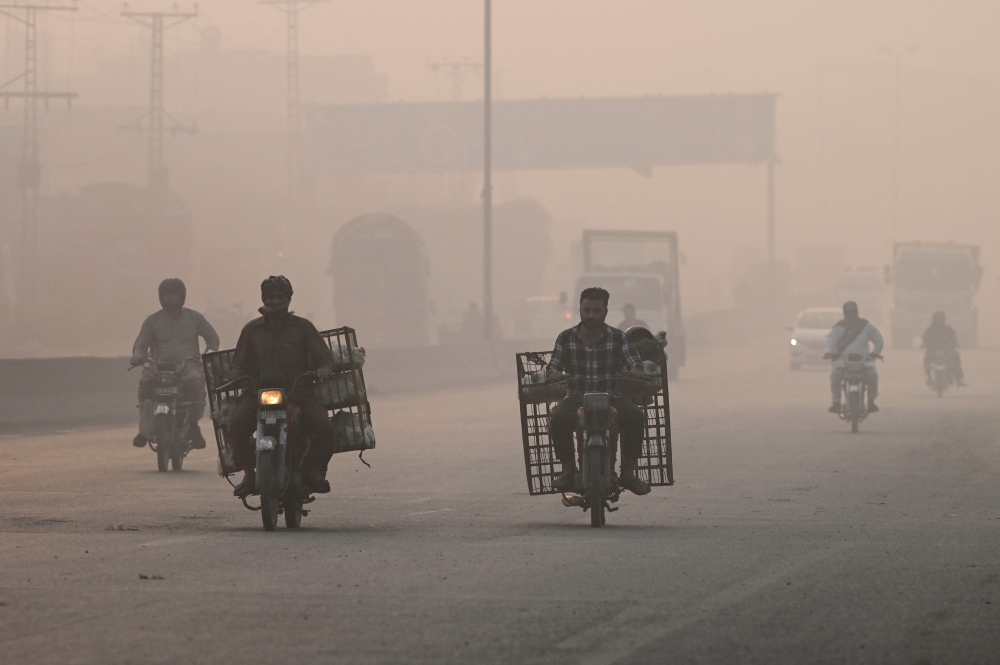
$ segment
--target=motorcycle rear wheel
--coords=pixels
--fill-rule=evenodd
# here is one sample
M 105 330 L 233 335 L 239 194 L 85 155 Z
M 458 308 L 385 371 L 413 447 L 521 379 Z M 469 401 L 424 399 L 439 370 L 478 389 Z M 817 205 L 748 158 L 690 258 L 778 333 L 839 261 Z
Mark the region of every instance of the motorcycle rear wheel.
M 601 526 L 605 523 L 604 514 L 604 500 L 602 484 L 602 479 L 603 463 L 602 456 L 598 449 L 590 449 L 589 454 L 589 495 L 591 519 L 591 526 L 596 528 Z
M 183 463 L 184 457 L 184 453 L 178 452 L 170 456 L 170 460 L 173 471 L 181 471 Z
M 264 531 L 275 531 L 277 524 L 279 501 L 275 493 L 275 480 L 272 469 L 272 455 L 270 451 L 259 456 L 256 473 L 261 505 L 261 514 Z

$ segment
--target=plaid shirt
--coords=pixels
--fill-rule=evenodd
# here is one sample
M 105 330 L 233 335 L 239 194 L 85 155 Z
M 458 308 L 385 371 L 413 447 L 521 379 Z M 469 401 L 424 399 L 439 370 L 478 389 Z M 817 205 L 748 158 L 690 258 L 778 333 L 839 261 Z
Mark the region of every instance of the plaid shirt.
M 583 392 L 609 392 L 611 388 L 611 380 L 622 373 L 622 364 L 629 370 L 643 365 L 638 353 L 627 340 L 624 332 L 605 324 L 603 334 L 593 347 L 586 346 L 579 334 L 577 326 L 565 330 L 557 338 L 547 371 L 561 371 L 582 381 Z

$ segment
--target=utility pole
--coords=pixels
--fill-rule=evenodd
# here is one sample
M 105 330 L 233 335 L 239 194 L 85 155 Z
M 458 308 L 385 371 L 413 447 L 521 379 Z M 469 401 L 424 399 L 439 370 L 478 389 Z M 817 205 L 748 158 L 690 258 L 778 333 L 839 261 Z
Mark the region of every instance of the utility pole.
M 301 9 L 327 0 L 260 0 L 260 4 L 270 5 L 283 10 L 286 15 L 287 65 L 287 136 L 286 175 L 286 210 L 289 220 L 293 217 L 301 197 L 301 186 L 303 178 L 300 86 L 299 47 L 298 16 Z M 282 236 L 287 238 L 289 229 L 286 224 L 286 233 Z
M 151 64 L 149 108 L 146 118 L 141 118 L 129 128 L 148 133 L 147 162 L 147 189 L 151 198 L 152 214 L 158 216 L 163 213 L 164 200 L 169 188 L 169 175 L 164 156 L 164 133 L 196 133 L 195 126 L 186 127 L 166 112 L 164 102 L 164 58 L 163 35 L 166 30 L 197 16 L 197 8 L 191 12 L 172 11 L 168 12 L 138 12 L 130 10 L 126 4 L 121 15 L 151 29 Z
M 484 0 L 484 176 L 484 182 L 482 195 L 483 203 L 483 236 L 484 240 L 483 251 L 483 300 L 484 334 L 487 341 L 492 339 L 493 328 L 492 229 L 492 158 L 491 151 L 492 117 L 492 92 L 491 88 L 492 58 L 491 0 Z
M 50 99 L 65 99 L 68 108 L 76 93 L 38 91 L 37 25 L 38 11 L 77 11 L 76 6 L 40 4 L 0 4 L 0 13 L 25 25 L 25 68 L 22 73 L 0 86 L 0 94 L 7 109 L 11 99 L 19 98 L 24 100 L 24 111 L 21 158 L 18 167 L 17 179 L 21 197 L 21 228 L 17 254 L 19 258 L 16 308 L 21 335 L 28 335 L 34 318 L 37 296 L 37 225 L 38 193 L 41 183 L 41 168 L 38 145 L 38 102 L 42 100 L 47 107 Z M 7 90 L 11 85 L 23 79 L 23 91 Z

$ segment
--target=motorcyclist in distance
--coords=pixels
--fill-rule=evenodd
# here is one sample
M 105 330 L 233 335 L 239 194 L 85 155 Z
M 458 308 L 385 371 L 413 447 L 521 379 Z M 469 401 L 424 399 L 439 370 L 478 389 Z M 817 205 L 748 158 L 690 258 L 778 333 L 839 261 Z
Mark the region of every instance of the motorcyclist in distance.
M 962 368 L 960 355 L 957 349 L 959 345 L 957 334 L 951 326 L 946 324 L 946 317 L 944 311 L 937 311 L 932 316 L 932 324 L 924 331 L 922 339 L 925 350 L 924 365 L 928 386 L 932 382 L 930 365 L 933 353 L 939 350 L 943 351 L 956 380 L 956 386 L 965 387 L 964 376 Z
M 632 378 L 644 379 L 641 359 L 622 331 L 604 323 L 608 313 L 609 292 L 600 288 L 588 288 L 581 293 L 579 310 L 581 319 L 579 324 L 562 332 L 558 337 L 547 370 L 547 380 L 552 383 L 562 380 L 564 371 L 580 382 L 578 388 L 584 392 L 612 392 L 614 381 L 624 367 Z M 621 486 L 640 496 L 650 492 L 650 485 L 636 475 L 637 462 L 640 456 L 645 426 L 645 414 L 629 399 L 619 395 L 610 402 L 618 412 L 621 444 Z M 573 487 L 576 473 L 576 458 L 574 437 L 577 427 L 577 413 L 582 403 L 582 395 L 571 394 L 558 404 L 551 413 L 550 432 L 556 453 L 564 472 L 554 480 L 556 489 L 566 491 Z
M 824 357 L 832 359 L 832 370 L 830 376 L 830 385 L 833 405 L 828 409 L 832 413 L 841 413 L 841 388 L 846 366 L 846 357 L 851 354 L 861 354 L 864 358 L 865 378 L 868 394 L 868 413 L 880 411 L 874 401 L 878 395 L 878 375 L 874 360 L 880 356 L 884 343 L 882 335 L 872 323 L 860 318 L 857 302 L 849 301 L 843 304 L 843 319 L 834 326 L 828 336 Z
M 256 383 L 263 370 L 280 371 L 285 380 L 288 401 L 300 409 L 292 420 L 313 436 L 303 463 L 303 480 L 310 492 L 326 493 L 331 490 L 325 478 L 328 464 L 334 450 L 334 430 L 326 410 L 309 385 L 299 387 L 292 393 L 294 380 L 314 366 L 318 378 L 323 381 L 331 376 L 334 363 L 333 354 L 311 322 L 290 312 L 289 307 L 293 291 L 290 281 L 283 276 L 272 276 L 261 283 L 262 307 L 258 310 L 262 316 L 251 321 L 243 328 L 233 356 L 230 377 L 251 376 Z M 255 467 L 256 455 L 253 437 L 257 426 L 257 389 L 249 389 L 244 393 L 228 425 L 227 440 L 232 443 L 234 463 L 245 471 L 244 479 L 234 490 L 235 496 L 246 497 L 255 491 Z
M 636 317 L 636 308 L 634 304 L 629 303 L 624 305 L 623 312 L 625 319 L 616 327 L 621 330 L 625 331 L 634 326 L 642 326 L 648 328 L 648 324 L 644 321 Z
M 206 352 L 218 350 L 220 342 L 218 334 L 201 313 L 184 307 L 186 297 L 186 286 L 179 278 L 167 278 L 157 288 L 162 309 L 147 317 L 133 346 L 131 362 L 132 367 L 142 365 L 149 357 L 155 361 L 175 363 L 179 366 L 184 359 L 190 357 L 199 358 L 198 363 L 188 362 L 181 377 L 180 391 L 186 400 L 194 403 L 189 409 L 189 435 L 193 449 L 202 449 L 207 446 L 197 421 L 204 415 L 205 399 L 205 381 L 200 360 L 199 336 L 205 340 Z M 146 367 L 141 376 L 138 394 L 140 405 L 147 399 L 152 399 L 152 382 L 155 372 Z M 144 447 L 149 442 L 143 432 L 150 432 L 151 423 L 140 423 L 140 433 L 132 440 L 135 447 Z

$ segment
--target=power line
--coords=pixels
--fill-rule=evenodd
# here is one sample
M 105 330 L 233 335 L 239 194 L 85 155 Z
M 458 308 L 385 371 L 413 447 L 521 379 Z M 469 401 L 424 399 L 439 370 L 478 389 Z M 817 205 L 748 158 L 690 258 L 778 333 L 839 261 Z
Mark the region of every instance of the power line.
M 160 203 L 169 189 L 169 176 L 164 157 L 164 133 L 196 133 L 195 125 L 185 126 L 166 112 L 164 101 L 164 78 L 163 69 L 164 55 L 163 40 L 165 31 L 198 16 L 197 11 L 189 12 L 172 11 L 168 12 L 138 12 L 129 10 L 126 6 L 121 15 L 151 29 L 151 56 L 149 109 L 146 116 L 127 128 L 148 133 L 147 161 L 147 187 L 151 196 Z
M 38 101 L 43 101 L 47 109 L 51 99 L 65 100 L 68 108 L 76 92 L 38 91 L 38 55 L 37 30 L 38 12 L 51 11 L 77 11 L 77 6 L 41 4 L 0 4 L 0 13 L 25 25 L 25 67 L 22 73 L 0 85 L 0 94 L 7 109 L 11 99 L 24 99 L 24 112 L 21 159 L 18 166 L 17 181 L 21 197 L 21 224 L 18 255 L 21 261 L 17 271 L 18 281 L 15 291 L 18 302 L 15 303 L 21 335 L 28 335 L 34 319 L 37 299 L 37 235 L 38 193 L 41 183 L 41 168 L 38 145 Z M 23 82 L 23 90 L 7 89 L 17 82 Z

